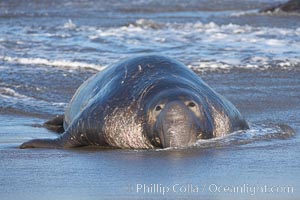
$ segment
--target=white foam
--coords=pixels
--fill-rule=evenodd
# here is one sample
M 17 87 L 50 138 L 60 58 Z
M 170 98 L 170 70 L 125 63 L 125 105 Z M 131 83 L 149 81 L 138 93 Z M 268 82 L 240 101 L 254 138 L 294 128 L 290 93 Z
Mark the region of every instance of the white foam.
M 30 98 L 25 95 L 20 94 L 14 90 L 13 89 L 4 87 L 0 87 L 0 96 L 5 98 L 10 97 L 25 98 Z
M 257 9 L 253 9 L 255 10 L 250 10 L 238 12 L 235 12 L 229 15 L 232 17 L 241 17 L 242 16 L 255 14 L 255 15 L 260 11 Z
M 284 46 L 284 44 L 285 46 L 284 41 L 279 40 L 275 39 L 268 39 L 270 40 L 266 40 L 266 44 L 272 46 Z
M 193 68 L 197 68 L 204 70 L 227 69 L 235 67 L 246 68 L 263 68 L 287 66 L 293 67 L 300 65 L 300 58 L 299 54 L 300 50 L 300 28 L 253 27 L 248 25 L 227 24 L 223 25 L 219 25 L 213 22 L 205 23 L 200 21 L 193 23 L 165 23 L 144 19 L 139 19 L 131 24 L 118 27 L 108 27 L 85 26 L 77 25 L 70 20 L 58 28 L 60 32 L 54 34 L 65 35 L 71 34 L 72 40 L 66 40 L 69 54 L 67 55 L 70 60 L 63 60 L 54 53 L 48 54 L 52 57 L 47 57 L 49 49 L 47 48 L 33 51 L 26 49 L 26 53 L 30 57 L 20 56 L 0 56 L 3 61 L 11 63 L 17 63 L 27 65 L 42 65 L 63 68 L 88 68 L 95 69 L 100 71 L 109 65 L 118 61 L 122 58 L 133 56 L 143 53 L 161 53 L 179 60 Z M 78 58 L 78 56 L 87 57 L 93 62 L 97 60 L 101 60 L 101 65 L 91 63 L 72 61 Z M 53 45 L 51 48 L 56 50 L 58 55 L 62 47 Z M 53 34 L 47 33 L 44 37 L 53 37 Z M 97 55 L 95 51 L 102 52 Z M 84 51 L 78 51 L 78 45 L 80 49 Z M 43 32 L 37 34 L 46 34 Z M 65 29 L 73 29 L 69 31 Z M 76 50 L 76 54 L 72 55 Z
M 42 58 L 19 58 L 4 56 L 0 57 L 0 59 L 6 62 L 13 63 L 15 63 L 27 65 L 42 65 L 54 67 L 77 68 L 84 68 L 95 69 L 99 71 L 103 70 L 106 66 L 102 66 L 94 64 L 86 63 L 82 62 L 78 62 L 63 60 L 50 60 Z
M 71 19 L 69 19 L 68 22 L 65 23 L 63 27 L 66 29 L 75 29 L 77 27 L 76 24 L 75 25 Z
M 180 24 L 181 23 L 167 23 L 163 24 L 151 20 L 139 19 L 134 23 L 126 26 L 109 28 L 103 28 L 93 31 L 89 38 L 93 42 L 100 42 L 104 41 L 110 44 L 111 51 L 117 55 L 111 57 L 113 62 L 118 59 L 119 55 L 126 51 L 126 56 L 130 56 L 130 49 L 133 53 L 147 51 L 155 52 L 163 52 L 169 56 L 173 57 L 180 60 L 191 67 L 210 70 L 219 69 L 226 69 L 234 67 L 249 68 L 268 68 L 271 66 L 281 67 L 278 63 L 285 63 L 285 65 L 294 66 L 300 63 L 300 59 L 299 55 L 300 49 L 300 42 L 299 37 L 300 33 L 300 29 L 286 28 L 258 27 L 252 27 L 248 25 L 239 25 L 235 24 L 219 25 L 213 22 L 205 23 L 200 22 Z M 257 59 L 259 55 L 262 59 Z
M 295 135 L 295 131 L 290 127 L 287 125 L 267 125 L 261 124 L 263 125 L 254 125 L 247 130 L 241 131 L 237 131 L 233 133 L 226 135 L 222 137 L 219 137 L 207 140 L 198 140 L 195 145 L 195 147 L 200 148 L 206 148 L 225 147 L 235 145 L 239 145 L 248 144 L 253 142 L 268 141 L 272 139 L 286 139 L 291 137 Z

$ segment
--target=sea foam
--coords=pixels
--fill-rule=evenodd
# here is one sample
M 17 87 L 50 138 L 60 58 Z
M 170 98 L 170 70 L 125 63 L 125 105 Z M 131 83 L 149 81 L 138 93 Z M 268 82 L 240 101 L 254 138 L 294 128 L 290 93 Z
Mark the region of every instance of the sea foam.
M 0 56 L 0 60 L 11 63 L 16 63 L 26 65 L 42 65 L 54 67 L 76 68 L 74 69 L 81 68 L 94 69 L 99 71 L 103 70 L 106 66 L 104 66 L 88 63 L 72 61 L 62 60 L 50 60 L 42 58 L 22 58 L 14 57 L 2 56 L 1 58 Z

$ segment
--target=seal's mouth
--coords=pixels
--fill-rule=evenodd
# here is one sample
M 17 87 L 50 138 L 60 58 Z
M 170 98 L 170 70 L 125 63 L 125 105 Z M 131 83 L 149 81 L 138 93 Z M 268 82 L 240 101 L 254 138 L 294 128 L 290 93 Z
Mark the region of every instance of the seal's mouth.
M 163 148 L 172 147 L 183 147 L 192 145 L 196 142 L 196 138 L 195 119 L 194 114 L 189 110 L 185 104 L 179 101 L 176 101 L 167 103 L 158 118 L 157 124 L 159 127 L 158 135 L 160 140 L 160 142 Z

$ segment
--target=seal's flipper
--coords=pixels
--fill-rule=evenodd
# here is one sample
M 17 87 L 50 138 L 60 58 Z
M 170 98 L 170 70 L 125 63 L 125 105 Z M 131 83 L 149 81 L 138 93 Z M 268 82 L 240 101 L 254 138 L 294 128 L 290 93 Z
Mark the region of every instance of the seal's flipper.
M 64 115 L 56 115 L 55 118 L 52 119 L 44 123 L 43 126 L 49 130 L 54 131 L 58 133 L 63 133 L 65 131 L 63 126 L 64 120 Z
M 75 131 L 72 127 L 70 128 L 57 138 L 52 139 L 50 138 L 38 139 L 34 139 L 23 143 L 20 147 L 21 149 L 30 148 L 69 148 L 81 146 L 84 146 L 84 144 L 73 135 L 78 133 L 76 128 Z M 77 127 L 77 123 L 73 126 Z
M 30 148 L 63 148 L 62 144 L 59 139 L 59 138 L 55 139 L 34 139 L 23 143 L 20 147 L 21 149 Z

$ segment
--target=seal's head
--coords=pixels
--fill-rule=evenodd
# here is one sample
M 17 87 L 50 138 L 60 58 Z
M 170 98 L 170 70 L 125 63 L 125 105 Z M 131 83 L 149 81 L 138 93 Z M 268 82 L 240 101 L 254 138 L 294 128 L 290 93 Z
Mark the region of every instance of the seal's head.
M 207 119 L 203 110 L 200 99 L 190 91 L 182 89 L 171 89 L 158 93 L 152 100 L 148 109 L 148 137 L 153 145 L 164 148 L 173 147 L 182 147 L 194 145 L 197 139 L 207 139 L 213 136 L 206 131 L 201 130 L 208 130 L 209 123 L 202 123 L 208 120 Z

